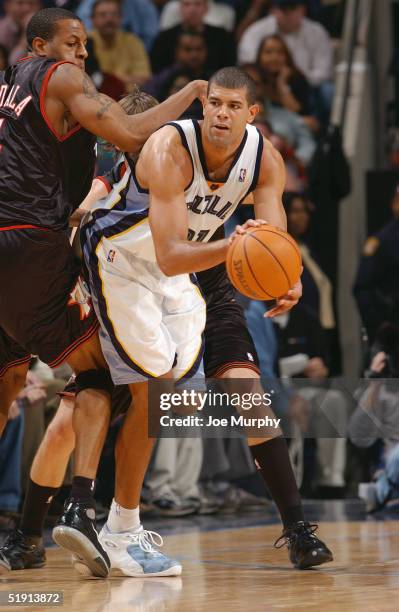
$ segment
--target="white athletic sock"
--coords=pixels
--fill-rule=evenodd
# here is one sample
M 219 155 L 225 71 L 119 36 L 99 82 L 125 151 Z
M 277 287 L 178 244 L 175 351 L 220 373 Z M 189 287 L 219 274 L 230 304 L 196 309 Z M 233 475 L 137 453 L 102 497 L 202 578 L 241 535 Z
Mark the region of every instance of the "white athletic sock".
M 119 505 L 113 498 L 107 521 L 107 526 L 110 532 L 117 533 L 136 530 L 140 527 L 139 506 L 133 509 L 127 509 Z

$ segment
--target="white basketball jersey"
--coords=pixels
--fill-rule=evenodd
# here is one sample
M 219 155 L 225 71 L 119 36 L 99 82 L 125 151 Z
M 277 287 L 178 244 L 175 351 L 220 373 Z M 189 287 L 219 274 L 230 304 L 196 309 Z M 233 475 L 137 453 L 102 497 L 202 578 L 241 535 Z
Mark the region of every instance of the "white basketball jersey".
M 190 156 L 193 168 L 192 179 L 185 192 L 189 221 L 188 240 L 204 242 L 209 240 L 216 231 L 233 213 L 237 207 L 257 185 L 263 148 L 263 137 L 255 127 L 247 125 L 245 134 L 224 180 L 217 182 L 209 179 L 202 144 L 200 127 L 197 121 L 183 120 L 171 123 L 179 132 L 183 144 Z M 108 196 L 98 202 L 93 211 L 95 230 L 107 237 L 108 242 L 112 242 L 111 257 L 116 247 L 128 257 L 132 256 L 156 262 L 154 245 L 148 219 L 150 199 L 148 190 L 142 188 L 138 183 L 133 162 L 122 159 L 119 165 L 123 164 L 125 172 L 121 174 L 121 178 L 113 182 L 112 189 Z M 168 181 L 167 175 L 159 180 Z
M 242 141 L 227 173 L 222 181 L 213 181 L 209 176 L 206 164 L 202 143 L 200 126 L 196 120 L 183 120 L 169 123 L 178 129 L 184 146 L 188 152 L 192 161 L 193 171 L 192 180 L 184 192 L 189 213 L 189 225 L 188 240 L 207 242 L 221 225 L 233 214 L 237 207 L 257 185 L 263 148 L 263 137 L 256 128 L 248 124 Z

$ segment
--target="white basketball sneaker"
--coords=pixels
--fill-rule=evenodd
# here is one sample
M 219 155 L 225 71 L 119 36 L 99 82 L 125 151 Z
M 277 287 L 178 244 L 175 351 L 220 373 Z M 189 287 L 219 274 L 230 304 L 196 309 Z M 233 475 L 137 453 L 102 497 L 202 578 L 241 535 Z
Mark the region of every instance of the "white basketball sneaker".
M 155 549 L 154 546 L 163 546 L 163 539 L 159 534 L 153 531 L 146 531 L 141 525 L 138 530 L 131 532 L 115 533 L 111 533 L 105 523 L 99 535 L 99 541 L 109 555 L 112 573 L 135 577 L 164 576 L 179 576 L 182 572 L 182 566 L 177 560 L 172 559 Z

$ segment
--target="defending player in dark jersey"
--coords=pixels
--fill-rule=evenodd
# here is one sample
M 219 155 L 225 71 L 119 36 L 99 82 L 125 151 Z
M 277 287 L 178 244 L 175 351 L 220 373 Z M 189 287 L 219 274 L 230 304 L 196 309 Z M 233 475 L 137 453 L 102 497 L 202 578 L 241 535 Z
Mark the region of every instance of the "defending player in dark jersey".
M 94 163 L 94 133 L 127 151 L 137 151 L 154 130 L 167 121 L 178 116 L 204 89 L 203 82 L 194 82 L 158 108 L 139 117 L 129 117 L 114 101 L 98 92 L 84 71 L 87 35 L 81 22 L 71 12 L 60 9 L 44 9 L 33 16 L 26 29 L 30 54 L 0 76 L 0 277 L 3 288 L 0 299 L 1 354 L 0 363 L 0 429 L 5 426 L 9 406 L 23 386 L 30 352 L 35 354 L 54 367 L 66 360 L 77 374 L 78 394 L 74 422 L 76 437 L 76 457 L 72 496 L 64 516 L 65 531 L 71 549 L 77 548 L 84 557 L 87 548 L 98 553 L 95 570 L 100 575 L 108 574 L 109 562 L 92 529 L 93 506 L 92 488 L 102 446 L 108 424 L 111 382 L 96 334 L 97 326 L 90 303 L 80 290 L 78 281 L 79 265 L 69 245 L 66 232 L 69 216 L 89 187 Z

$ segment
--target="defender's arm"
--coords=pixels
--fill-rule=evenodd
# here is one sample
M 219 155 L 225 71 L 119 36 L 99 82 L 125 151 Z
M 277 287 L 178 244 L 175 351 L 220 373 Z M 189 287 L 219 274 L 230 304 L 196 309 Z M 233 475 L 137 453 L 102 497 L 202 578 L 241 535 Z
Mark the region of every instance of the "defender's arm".
M 60 114 L 60 102 L 83 127 L 123 150 L 129 152 L 138 152 L 144 143 L 153 132 L 170 120 L 177 118 L 192 102 L 197 96 L 201 96 L 205 90 L 205 81 L 193 81 L 180 91 L 158 106 L 134 116 L 128 116 L 117 102 L 105 95 L 98 92 L 88 75 L 72 64 L 65 63 L 59 66 L 50 78 L 46 98 L 46 112 Z

